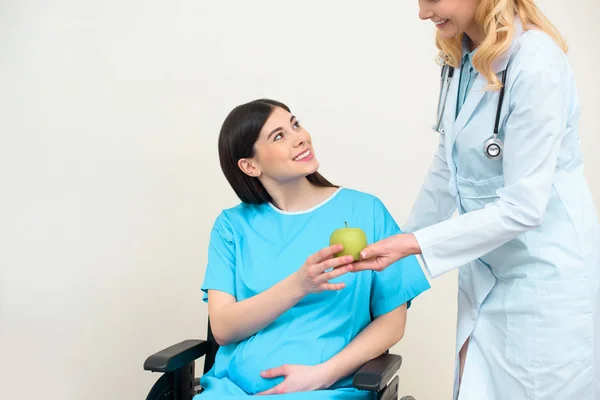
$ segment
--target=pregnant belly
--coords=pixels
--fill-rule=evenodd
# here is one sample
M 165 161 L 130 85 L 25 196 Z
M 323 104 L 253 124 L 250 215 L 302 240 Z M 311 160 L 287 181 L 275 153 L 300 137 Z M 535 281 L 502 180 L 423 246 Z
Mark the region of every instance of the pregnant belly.
M 274 368 L 287 364 L 309 365 L 316 365 L 325 361 L 340 351 L 345 345 L 345 340 L 341 337 L 320 338 L 309 342 L 306 337 L 302 338 L 287 337 L 282 335 L 276 338 L 270 335 L 254 336 L 239 345 L 229 366 L 229 378 L 248 394 L 254 394 L 271 388 L 283 381 L 284 377 L 264 378 L 259 374 L 267 369 Z

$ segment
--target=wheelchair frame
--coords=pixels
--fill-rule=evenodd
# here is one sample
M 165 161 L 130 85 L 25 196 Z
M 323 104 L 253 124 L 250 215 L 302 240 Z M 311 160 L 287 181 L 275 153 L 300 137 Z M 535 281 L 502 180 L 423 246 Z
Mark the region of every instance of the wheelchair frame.
M 202 391 L 199 382 L 200 378 L 195 376 L 195 361 L 204 356 L 203 374 L 207 372 L 212 368 L 219 347 L 212 334 L 209 319 L 207 333 L 207 340 L 186 340 L 166 348 L 148 357 L 144 364 L 144 370 L 162 373 L 147 395 L 146 400 L 190 400 Z M 387 352 L 363 365 L 356 373 L 353 378 L 353 386 L 358 389 L 377 392 L 377 400 L 398 400 L 398 394 L 399 379 L 396 374 L 402 363 L 402 356 L 391 354 Z M 404 396 L 401 400 L 416 400 L 411 396 Z

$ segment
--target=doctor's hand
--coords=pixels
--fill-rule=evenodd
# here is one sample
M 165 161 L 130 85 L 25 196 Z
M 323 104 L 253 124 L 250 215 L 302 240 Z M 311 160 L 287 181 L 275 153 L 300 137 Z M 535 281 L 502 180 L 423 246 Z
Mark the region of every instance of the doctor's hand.
M 285 378 L 282 382 L 270 389 L 256 394 L 258 395 L 266 395 L 319 390 L 326 389 L 334 383 L 332 377 L 328 377 L 328 370 L 331 371 L 331 368 L 326 368 L 325 364 L 319 364 L 314 366 L 298 365 L 284 365 L 261 372 L 262 378 L 274 378 L 282 376 Z
M 335 257 L 335 254 L 343 249 L 343 245 L 333 245 L 319 251 L 308 257 L 306 261 L 297 272 L 293 274 L 292 278 L 297 286 L 304 295 L 330 290 L 339 290 L 345 287 L 345 283 L 329 283 L 329 281 L 351 271 L 353 258 L 351 255 L 347 256 Z
M 365 270 L 370 270 L 381 271 L 397 261 L 407 256 L 420 253 L 421 249 L 414 235 L 410 234 L 398 234 L 368 245 L 360 254 L 361 260 L 354 262 L 352 270 L 355 272 Z

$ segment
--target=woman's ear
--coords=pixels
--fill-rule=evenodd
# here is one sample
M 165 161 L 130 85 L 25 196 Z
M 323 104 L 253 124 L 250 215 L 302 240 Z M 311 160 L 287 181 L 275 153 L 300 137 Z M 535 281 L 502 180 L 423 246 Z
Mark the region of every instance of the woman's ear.
M 259 177 L 261 174 L 260 168 L 258 167 L 253 159 L 240 159 L 238 162 L 238 166 L 241 170 L 243 172 L 247 175 L 251 177 Z

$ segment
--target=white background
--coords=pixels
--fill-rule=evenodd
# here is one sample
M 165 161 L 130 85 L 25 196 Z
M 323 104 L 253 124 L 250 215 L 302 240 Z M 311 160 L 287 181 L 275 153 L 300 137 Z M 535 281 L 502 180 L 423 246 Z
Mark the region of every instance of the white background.
M 430 127 L 434 121 L 439 84 L 433 24 L 418 20 L 417 1 L 217 1 L 195 0 L 161 1 L 0 0 L 0 385 L 3 399 L 90 400 L 143 399 L 158 376 L 141 369 L 147 355 L 186 338 L 205 338 L 206 306 L 201 300 L 200 286 L 204 275 L 209 229 L 220 210 L 238 202 L 219 169 L 216 141 L 220 125 L 231 107 L 262 96 L 287 102 L 313 137 L 324 175 L 337 184 L 371 192 L 381 198 L 402 226 L 430 163 L 438 139 Z M 456 306 L 456 275 L 454 271 L 433 281 L 433 289 L 421 296 L 410 311 L 406 337 L 392 350 L 405 356 L 401 372 L 401 394 L 412 394 L 419 400 L 449 399 L 451 394 Z M 570 58 L 578 81 L 582 105 L 581 138 L 587 169 L 585 174 L 600 205 L 600 176 L 598 116 L 600 105 L 598 2 L 594 0 L 547 0 L 539 3 L 571 43 Z

